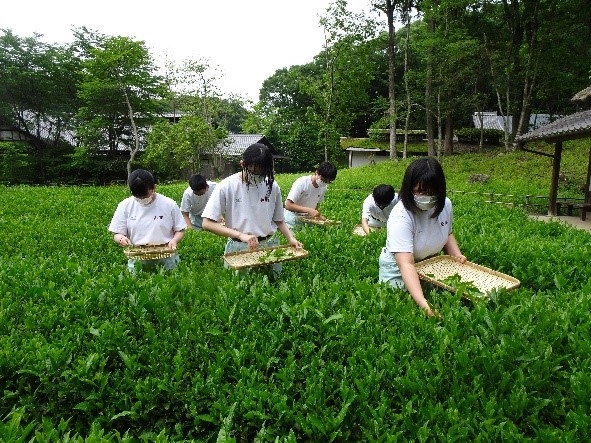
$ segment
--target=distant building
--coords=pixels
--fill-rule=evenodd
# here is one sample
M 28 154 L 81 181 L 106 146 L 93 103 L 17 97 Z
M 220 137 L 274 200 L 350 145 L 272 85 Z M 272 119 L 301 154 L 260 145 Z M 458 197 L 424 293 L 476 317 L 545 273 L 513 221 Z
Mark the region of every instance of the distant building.
M 374 165 L 381 162 L 389 160 L 389 152 L 382 150 L 378 148 L 363 148 L 351 147 L 346 149 L 348 156 L 348 164 L 349 168 L 360 167 L 358 166 Z
M 505 122 L 507 118 L 506 116 L 502 116 L 493 111 L 494 112 L 474 112 L 472 117 L 474 128 L 480 128 L 489 129 L 495 129 L 505 131 Z M 532 130 L 544 125 L 560 117 L 561 116 L 553 116 L 549 114 L 531 114 L 529 121 L 529 130 Z M 508 118 L 508 133 L 512 133 L 512 118 Z
M 274 159 L 274 164 L 276 172 L 282 172 L 283 166 L 283 161 L 288 160 L 288 157 L 280 155 L 274 145 L 262 134 L 229 134 L 228 138 L 219 146 L 215 153 L 207 156 L 202 161 L 202 170 L 199 172 L 207 177 L 224 178 L 241 169 L 239 163 L 242 156 L 247 147 L 255 143 L 261 143 L 265 145 L 270 149 Z

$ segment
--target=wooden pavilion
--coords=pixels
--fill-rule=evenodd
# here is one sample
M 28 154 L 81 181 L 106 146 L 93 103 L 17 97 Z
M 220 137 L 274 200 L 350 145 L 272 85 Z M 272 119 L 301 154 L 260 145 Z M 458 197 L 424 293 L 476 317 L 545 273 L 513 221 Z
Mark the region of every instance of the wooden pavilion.
M 553 165 L 550 190 L 548 215 L 553 216 L 558 215 L 557 195 L 561 160 L 563 145 L 565 141 L 583 138 L 591 138 L 591 108 L 563 117 L 520 136 L 516 138 L 521 150 L 547 156 L 553 158 Z M 570 212 L 574 206 L 580 210 L 581 220 L 586 220 L 586 211 L 591 211 L 591 149 L 590 147 L 584 198 L 582 202 L 567 203 Z M 554 155 L 524 148 L 525 144 L 533 141 L 544 141 L 554 145 Z M 591 103 L 591 86 L 576 94 L 571 100 L 587 104 Z

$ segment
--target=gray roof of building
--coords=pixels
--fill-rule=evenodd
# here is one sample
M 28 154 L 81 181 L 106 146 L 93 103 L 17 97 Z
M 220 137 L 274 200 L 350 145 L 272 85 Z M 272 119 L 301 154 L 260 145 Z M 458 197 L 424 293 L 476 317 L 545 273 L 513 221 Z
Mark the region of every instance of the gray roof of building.
M 587 137 L 591 137 L 591 110 L 587 110 L 575 113 L 556 120 L 520 136 L 516 138 L 516 141 L 525 142 L 537 140 L 554 141 L 560 141 Z
M 264 135 L 260 134 L 229 134 L 228 139 L 220 149 L 220 154 L 226 156 L 241 156 L 248 146 L 259 142 L 264 144 L 270 148 L 272 153 L 275 155 L 276 151 L 273 145 L 268 141 Z
M 505 131 L 504 124 L 507 117 L 497 115 L 497 112 L 482 112 L 482 125 L 484 129 L 495 129 Z M 534 114 L 536 113 L 530 115 L 529 122 L 529 128 L 534 129 L 546 124 L 552 120 L 550 114 Z M 473 123 L 475 128 L 480 128 L 480 119 L 477 111 L 473 115 Z M 508 131 L 512 132 L 512 118 L 508 118 Z
M 475 112 L 473 115 L 473 123 L 475 128 L 480 128 L 482 124 L 482 128 L 487 129 L 496 129 L 504 131 L 504 116 L 498 116 L 496 112 L 480 112 L 482 113 Z M 482 122 L 480 120 L 479 113 L 482 118 Z

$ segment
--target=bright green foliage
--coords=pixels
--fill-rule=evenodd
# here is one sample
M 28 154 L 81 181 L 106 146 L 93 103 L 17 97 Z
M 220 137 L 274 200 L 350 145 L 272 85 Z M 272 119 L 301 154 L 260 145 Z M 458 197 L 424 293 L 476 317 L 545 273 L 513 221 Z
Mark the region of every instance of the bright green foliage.
M 129 151 L 132 157 L 138 151 L 139 135 L 144 136 L 154 119 L 154 115 L 158 108 L 158 99 L 163 96 L 164 90 L 161 78 L 155 75 L 156 66 L 143 42 L 134 41 L 126 37 L 103 37 L 96 43 L 92 44 L 88 50 L 90 57 L 83 62 L 83 78 L 79 85 L 78 95 L 83 104 L 78 111 L 77 115 L 81 123 L 78 129 L 81 145 L 92 150 L 114 153 L 120 150 Z M 88 44 L 89 36 L 81 35 L 79 44 Z
M 221 266 L 225 239 L 206 232 L 189 232 L 179 246 L 181 261 L 177 271 L 128 275 L 125 256 L 105 229 L 118 202 L 130 194 L 126 187 L 1 187 L 0 298 L 0 439 L 8 441 L 122 441 L 257 441 L 261 442 L 336 441 L 584 441 L 590 433 L 588 415 L 591 406 L 590 347 L 591 271 L 591 235 L 559 224 L 531 221 L 521 209 L 485 204 L 475 194 L 450 194 L 454 204 L 454 232 L 467 259 L 518 278 L 522 287 L 510 292 L 492 292 L 488 302 L 475 304 L 439 288 L 428 288 L 426 296 L 443 318 L 427 319 L 406 293 L 377 283 L 378 257 L 385 240 L 385 229 L 360 238 L 351 231 L 360 220 L 361 204 L 376 183 L 391 183 L 398 189 L 406 162 L 390 162 L 373 167 L 340 170 L 323 203 L 323 213 L 341 225 L 304 227 L 296 236 L 311 254 L 305 259 L 286 262 L 277 282 L 256 274 L 241 278 Z M 526 152 L 495 159 L 506 167 L 490 170 L 494 180 L 476 186 L 521 191 L 531 186 L 511 169 L 521 167 L 546 186 L 550 167 Z M 494 159 L 483 155 L 481 163 L 473 156 L 446 158 L 444 168 L 452 189 L 470 189 L 465 176 L 492 167 Z M 186 184 L 159 185 L 156 190 L 179 201 Z M 295 176 L 279 175 L 277 179 L 285 196 Z
M 161 176 L 174 178 L 178 177 L 178 171 L 186 169 L 193 173 L 200 171 L 203 158 L 207 155 L 214 156 L 219 155 L 219 148 L 227 136 L 227 132 L 221 128 L 214 128 L 201 117 L 191 116 L 185 116 L 176 123 L 161 122 L 155 125 L 150 132 L 145 154 L 143 158 L 148 168 Z

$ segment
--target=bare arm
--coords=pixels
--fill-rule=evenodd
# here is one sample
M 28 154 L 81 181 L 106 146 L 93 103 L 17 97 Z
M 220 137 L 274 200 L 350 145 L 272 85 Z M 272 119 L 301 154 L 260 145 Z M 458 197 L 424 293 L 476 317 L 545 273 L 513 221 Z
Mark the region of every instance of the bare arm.
M 301 248 L 303 247 L 302 243 L 301 243 L 296 239 L 288 225 L 283 221 L 275 221 L 279 231 L 280 231 L 289 243 L 297 248 Z
M 433 316 L 434 314 L 424 296 L 423 292 L 415 265 L 413 253 L 399 252 L 394 255 L 395 256 L 396 261 L 401 272 L 402 278 L 405 285 L 415 303 L 425 310 L 428 316 Z
M 172 238 L 168 244 L 169 249 L 177 249 L 177 247 L 178 243 L 182 240 L 185 234 L 185 230 L 184 229 L 179 231 L 175 231 L 173 238 Z
M 361 223 L 363 230 L 366 234 L 369 234 L 370 232 L 370 228 L 368 224 L 368 219 L 366 218 L 362 218 L 362 223 Z
M 204 230 L 211 232 L 218 235 L 234 239 L 235 240 L 247 243 L 250 249 L 253 250 L 258 248 L 258 240 L 257 236 L 251 234 L 247 234 L 239 231 L 235 229 L 230 228 L 221 223 L 208 218 L 203 218 L 202 226 Z
M 288 198 L 285 203 L 285 208 L 290 211 L 300 213 L 305 213 L 312 217 L 320 217 L 321 215 L 319 211 L 315 208 L 306 207 L 304 206 L 298 205 Z
M 466 262 L 466 258 L 461 252 L 454 236 L 452 232 L 448 237 L 448 241 L 444 247 L 444 251 L 449 255 L 459 258 L 461 263 Z
M 192 229 L 192 223 L 189 216 L 189 212 L 182 212 L 183 218 L 184 218 L 187 225 L 187 229 Z

